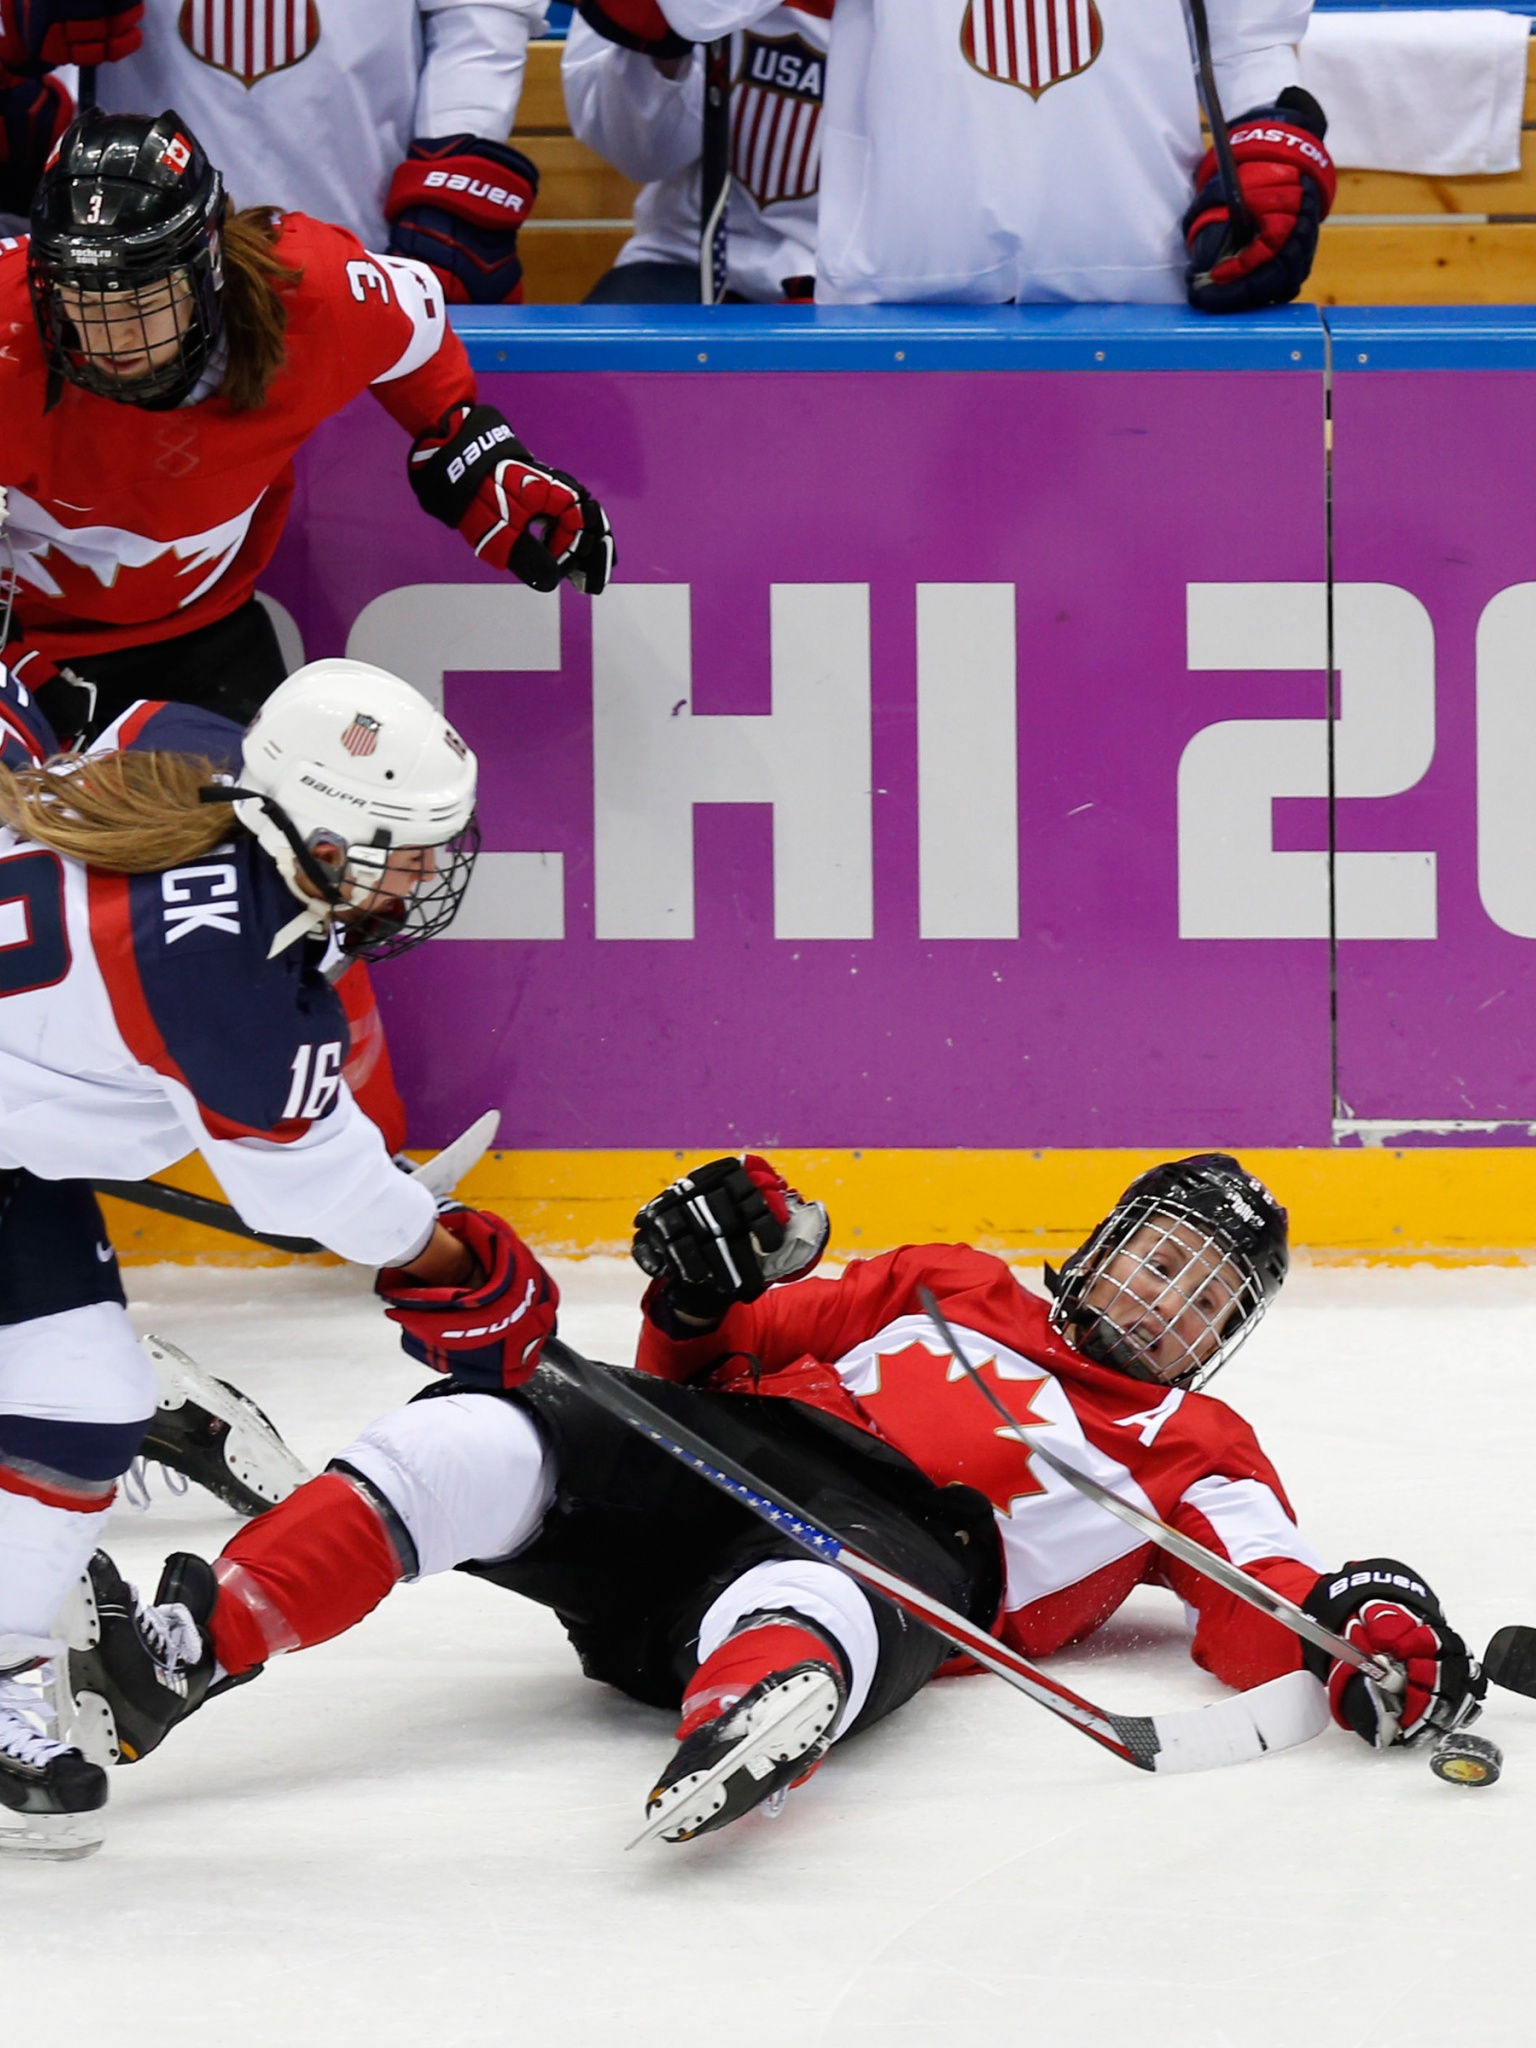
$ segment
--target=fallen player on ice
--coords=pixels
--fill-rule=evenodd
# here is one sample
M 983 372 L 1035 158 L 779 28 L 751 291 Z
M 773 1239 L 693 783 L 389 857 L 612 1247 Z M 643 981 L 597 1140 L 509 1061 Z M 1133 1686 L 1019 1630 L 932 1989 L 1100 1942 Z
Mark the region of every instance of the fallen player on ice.
M 861 1552 L 1013 1651 L 1042 1655 L 1091 1634 L 1144 1582 L 1170 1586 L 1192 1611 L 1194 1660 L 1236 1689 L 1310 1670 L 1300 1689 L 1372 1746 L 1412 1743 L 1472 1718 L 1483 1687 L 1421 1577 L 1385 1558 L 1324 1572 L 1250 1428 L 1200 1389 L 1249 1335 L 1287 1273 L 1286 1212 L 1233 1158 L 1207 1153 L 1144 1173 L 1050 1283 L 1049 1303 L 1024 1289 L 1003 1261 L 962 1246 L 913 1246 L 851 1265 L 841 1279 L 805 1279 L 827 1240 L 827 1219 L 758 1158 L 714 1160 L 672 1186 L 638 1215 L 635 1256 L 651 1276 L 636 1375 L 586 1370 L 648 1391 L 646 1406 L 688 1428 Z M 125 1761 L 144 1755 L 211 1694 L 255 1676 L 272 1655 L 321 1642 L 358 1623 L 399 1582 L 458 1567 L 555 1609 L 590 1676 L 680 1715 L 676 1748 L 647 1798 L 648 1832 L 686 1841 L 802 1784 L 833 1744 L 899 1708 L 947 1662 L 950 1642 L 795 1542 L 633 1430 L 548 1363 L 528 1376 L 529 1339 L 553 1333 L 554 1289 L 512 1330 L 458 1329 L 452 1352 L 413 1333 L 413 1310 L 396 1306 L 409 1352 L 452 1375 L 370 1426 L 318 1477 L 239 1533 L 213 1564 L 185 1552 L 169 1558 L 155 1604 L 145 1609 L 103 1553 L 91 1565 L 98 1641 L 70 1664 L 81 1712 Z M 981 1368 L 1010 1411 L 1074 1466 L 1299 1607 L 1354 1663 L 1320 1652 L 1065 1485 L 993 1411 L 950 1342 Z M 1368 1658 L 1397 1677 L 1383 1686 L 1353 1667 Z M 1319 1712 L 1274 1745 L 1302 1739 L 1323 1724 Z M 921 1306 L 936 1296 L 946 1333 Z

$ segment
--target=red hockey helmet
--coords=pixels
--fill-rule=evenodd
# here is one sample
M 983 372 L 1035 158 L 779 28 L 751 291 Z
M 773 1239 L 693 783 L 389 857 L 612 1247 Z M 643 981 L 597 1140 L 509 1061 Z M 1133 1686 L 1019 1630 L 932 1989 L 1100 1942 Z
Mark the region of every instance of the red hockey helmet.
M 1230 1154 L 1206 1153 L 1159 1165 L 1138 1177 L 1082 1246 L 1070 1255 L 1058 1274 L 1047 1267 L 1052 1323 L 1085 1356 L 1138 1378 L 1182 1388 L 1204 1385 L 1250 1335 L 1288 1273 L 1288 1217 L 1269 1190 Z

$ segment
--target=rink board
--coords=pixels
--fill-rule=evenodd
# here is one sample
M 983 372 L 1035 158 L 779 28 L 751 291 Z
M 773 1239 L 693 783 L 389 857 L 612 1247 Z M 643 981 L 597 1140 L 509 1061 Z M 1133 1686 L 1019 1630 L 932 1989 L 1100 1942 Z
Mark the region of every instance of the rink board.
M 301 458 L 294 517 L 266 582 L 309 656 L 349 651 L 388 663 L 442 697 L 482 758 L 487 855 L 457 933 L 377 977 L 417 1145 L 434 1145 L 494 1101 L 508 1150 L 474 1184 L 574 1248 L 619 1242 L 626 1208 L 678 1154 L 771 1144 L 836 1186 L 845 1250 L 926 1229 L 1024 1248 L 1063 1243 L 1136 1152 L 1224 1145 L 1273 1154 L 1303 1240 L 1328 1249 L 1461 1255 L 1536 1242 L 1524 1148 L 1536 1132 L 1532 941 L 1536 936 L 1536 524 L 1524 471 L 1536 418 L 1536 309 L 1291 310 L 1245 322 L 1206 322 L 1172 309 L 540 309 L 459 315 L 484 389 L 536 450 L 568 465 L 604 497 L 620 540 L 619 580 L 605 599 L 539 598 L 481 569 L 410 500 L 397 429 L 367 399 L 322 429 Z M 1329 580 L 1323 419 L 1334 413 L 1333 580 Z M 144 1253 L 176 1249 L 149 1222 Z
M 362 651 L 435 688 L 482 760 L 483 869 L 461 930 L 377 978 L 417 1143 L 439 1141 L 494 1101 L 507 1146 L 540 1150 L 723 1146 L 970 1148 L 1327 1144 L 1329 1132 L 1328 940 L 1180 940 L 1178 774 L 1193 735 L 1262 699 L 1322 722 L 1327 688 L 1322 669 L 1252 681 L 1189 669 L 1188 591 L 1268 581 L 1321 591 L 1325 572 L 1321 347 L 1315 317 L 1291 312 L 1233 333 L 1173 312 L 976 319 L 679 321 L 656 332 L 541 310 L 476 339 L 483 388 L 532 447 L 568 465 L 604 499 L 620 541 L 619 583 L 603 599 L 536 599 L 474 566 L 456 537 L 422 520 L 404 482 L 399 430 L 368 400 L 322 429 L 306 452 L 291 530 L 265 587 L 294 614 L 308 655 Z

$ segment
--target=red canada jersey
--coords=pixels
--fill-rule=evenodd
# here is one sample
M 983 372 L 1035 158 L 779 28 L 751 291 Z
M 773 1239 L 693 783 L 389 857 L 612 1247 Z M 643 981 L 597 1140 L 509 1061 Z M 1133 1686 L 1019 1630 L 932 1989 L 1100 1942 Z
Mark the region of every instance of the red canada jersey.
M 6 487 L 6 528 L 19 580 L 17 616 L 26 635 L 54 661 L 178 636 L 226 616 L 248 599 L 277 542 L 292 492 L 292 455 L 318 425 L 368 387 L 412 435 L 431 425 L 454 403 L 474 400 L 474 379 L 462 344 L 447 324 L 440 283 L 423 264 L 370 253 L 348 231 L 294 213 L 282 218 L 274 255 L 301 277 L 282 293 L 287 312 L 285 361 L 261 407 L 241 412 L 216 395 L 157 412 L 103 398 L 65 382 L 56 405 L 45 412 L 47 368 L 27 292 L 25 243 L 0 243 L 0 483 Z
M 988 1377 L 1026 1432 L 1040 1429 L 1063 1459 L 1298 1602 L 1310 1591 L 1324 1565 L 1300 1532 L 1278 1478 L 1248 1425 L 1219 1399 L 1136 1380 L 1083 1358 L 1050 1327 L 1047 1304 L 1023 1288 L 1003 1261 L 964 1246 L 908 1247 L 849 1267 L 841 1279 L 789 1283 L 731 1311 L 718 1331 L 686 1341 L 671 1339 L 647 1318 L 638 1351 L 640 1367 L 672 1380 L 700 1379 L 717 1390 L 781 1395 L 815 1405 L 890 1442 L 937 1484 L 964 1483 L 992 1502 L 1005 1564 L 1005 1596 L 995 1632 L 1027 1655 L 1044 1655 L 1100 1627 L 1140 1582 L 1170 1586 L 1194 1613 L 1193 1657 L 1228 1684 L 1246 1688 L 1300 1667 L 1300 1645 L 1291 1633 L 1145 1540 L 1030 1456 L 955 1362 L 918 1302 L 918 1287 L 931 1288 L 968 1359 Z

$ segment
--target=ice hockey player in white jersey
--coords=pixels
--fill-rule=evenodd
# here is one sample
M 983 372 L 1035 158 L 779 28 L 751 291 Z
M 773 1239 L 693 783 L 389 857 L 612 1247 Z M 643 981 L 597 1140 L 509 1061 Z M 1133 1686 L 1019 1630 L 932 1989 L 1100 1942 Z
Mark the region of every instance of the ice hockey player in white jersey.
M 1293 300 L 1307 276 L 1335 185 L 1322 108 L 1297 85 L 1297 50 L 1312 0 L 1208 0 L 1215 74 L 1256 239 L 1211 273 L 1227 222 L 1212 156 L 1203 149 L 1192 42 L 1183 0 L 834 0 L 823 118 L 816 299 L 833 303 L 1190 302 L 1209 312 L 1237 312 Z M 761 0 L 580 0 L 583 17 L 599 31 L 642 51 L 706 40 L 750 26 L 766 11 Z
M 535 202 L 537 167 L 506 141 L 515 122 L 529 41 L 544 28 L 547 0 L 146 0 L 137 46 L 100 69 L 98 103 L 109 112 L 139 113 L 171 106 L 210 144 L 238 206 L 268 202 L 348 227 L 368 248 L 422 259 L 436 268 L 451 302 L 501 303 L 522 297 L 516 234 Z M 111 0 L 26 0 L 37 16 L 108 10 Z
M 1256 1326 L 1287 1272 L 1286 1213 L 1235 1158 L 1209 1153 L 1151 1168 L 1049 1281 L 1052 1301 L 1026 1290 L 1003 1261 L 961 1245 L 914 1245 L 850 1265 L 838 1280 L 806 1278 L 828 1237 L 825 1210 L 796 1196 L 765 1159 L 725 1157 L 692 1170 L 639 1212 L 634 1256 L 651 1276 L 637 1365 L 652 1376 L 650 1400 L 877 1562 L 1030 1657 L 1091 1635 L 1144 1582 L 1167 1587 L 1187 1603 L 1195 1661 L 1238 1689 L 1311 1668 L 1340 1724 L 1376 1747 L 1419 1741 L 1475 1715 L 1482 1683 L 1424 1579 L 1397 1561 L 1375 1557 L 1330 1573 L 1298 1527 L 1278 1476 L 1241 1416 L 1202 1389 Z M 142 1613 L 107 1556 L 93 1558 L 90 1577 L 116 1620 L 70 1669 L 82 1696 L 106 1707 L 125 1755 L 149 1750 L 211 1687 L 357 1623 L 398 1581 L 455 1566 L 556 1609 L 588 1675 L 678 1713 L 677 1746 L 649 1795 L 648 1812 L 672 1841 L 721 1827 L 808 1776 L 832 1744 L 895 1711 L 941 1669 L 948 1645 L 717 1491 L 547 1369 L 507 1393 L 491 1369 L 417 1345 L 415 1355 L 452 1375 L 363 1431 L 323 1473 L 241 1531 L 212 1565 L 188 1552 L 170 1558 L 156 1603 Z M 1019 1417 L 1070 1463 L 1296 1603 L 1359 1649 L 1400 1662 L 1403 1687 L 1380 1688 L 1119 1521 L 1040 1464 L 955 1363 L 921 1301 L 930 1288 L 965 1352 Z
M 700 187 L 704 54 L 698 46 L 668 58 L 617 45 L 577 17 L 572 20 L 561 65 L 568 114 L 576 137 L 644 187 L 634 203 L 635 232 L 587 302 L 697 302 L 700 295 Z M 809 296 L 814 273 L 821 116 L 831 0 L 793 0 L 766 13 L 732 37 L 727 298 L 775 303 L 787 296 Z
M 342 1079 L 348 1028 L 325 969 L 335 954 L 387 958 L 443 929 L 456 911 L 474 861 L 476 761 L 451 726 L 408 684 L 362 663 L 313 663 L 279 687 L 246 732 L 201 707 L 146 702 L 131 709 L 86 753 L 48 761 L 53 741 L 26 692 L 8 680 L 0 700 L 0 1542 L 0 1850 L 78 1855 L 99 1844 L 105 1774 L 47 1729 L 29 1673 L 59 1655 L 58 1619 L 91 1554 L 157 1398 L 157 1377 L 129 1327 L 121 1281 L 89 1181 L 145 1178 L 197 1148 L 244 1217 L 257 1227 L 315 1238 L 348 1260 L 393 1270 L 394 1298 L 459 1328 L 485 1310 L 508 1330 L 547 1283 L 501 1218 L 461 1208 L 439 1218 L 432 1195 L 396 1167 Z

